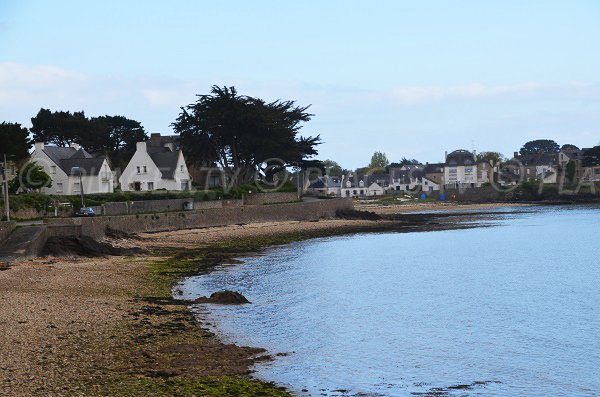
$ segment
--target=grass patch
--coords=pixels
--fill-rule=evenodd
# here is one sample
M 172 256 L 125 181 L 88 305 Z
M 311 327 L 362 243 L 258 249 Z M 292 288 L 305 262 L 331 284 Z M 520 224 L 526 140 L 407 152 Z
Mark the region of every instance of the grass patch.
M 150 396 L 165 397 L 182 396 L 223 397 L 227 396 L 236 397 L 253 397 L 257 396 L 270 397 L 292 397 L 290 393 L 283 388 L 271 383 L 263 382 L 247 377 L 225 376 L 221 377 L 167 377 L 134 379 L 130 378 L 122 378 L 110 379 L 105 387 L 94 389 L 86 388 L 89 396 L 104 396 L 108 395 L 116 397 Z

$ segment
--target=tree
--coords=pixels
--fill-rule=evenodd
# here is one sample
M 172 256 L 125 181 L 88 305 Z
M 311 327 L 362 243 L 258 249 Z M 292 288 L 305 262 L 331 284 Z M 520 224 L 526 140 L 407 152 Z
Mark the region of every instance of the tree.
M 18 170 L 16 177 L 10 182 L 9 189 L 12 193 L 16 193 L 21 187 L 21 190 L 26 192 L 31 191 L 37 191 L 44 187 L 52 187 L 52 178 L 44 171 L 42 167 L 33 162 L 31 162 L 24 167 Z
M 488 152 L 482 152 L 477 154 L 477 161 L 483 161 L 490 162 L 494 164 L 498 164 L 502 163 L 507 160 L 505 158 L 501 153 L 497 152 L 490 151 Z
M 562 151 L 578 151 L 580 150 L 576 145 L 568 144 L 564 144 L 561 148 Z
M 328 159 L 323 161 L 323 165 L 325 169 L 326 174 L 328 175 L 339 176 L 343 174 L 343 170 L 341 166 L 336 162 Z
M 175 131 L 180 134 L 183 146 L 187 148 L 187 156 L 192 163 L 200 165 L 216 162 L 231 176 L 234 186 L 249 182 L 256 178 L 270 180 L 278 173 L 288 167 L 299 167 L 303 169 L 323 165 L 318 161 L 311 158 L 317 154 L 316 146 L 321 143 L 320 137 L 305 137 L 299 135 L 303 123 L 309 121 L 313 116 L 305 111 L 309 108 L 296 106 L 295 101 L 282 101 L 266 102 L 260 99 L 238 94 L 235 87 L 223 87 L 213 86 L 209 95 L 199 95 L 196 103 L 181 108 L 181 113 L 172 125 Z
M 387 157 L 385 153 L 378 151 L 376 151 L 371 158 L 370 165 L 369 163 L 369 168 L 373 169 L 378 168 L 384 169 L 385 168 L 389 165 L 389 162 Z
M 9 160 L 18 161 L 22 160 L 28 157 L 32 143 L 29 137 L 29 131 L 24 127 L 17 123 L 10 123 L 2 122 L 0 125 L 0 156 L 5 153 Z
M 551 140 L 534 140 L 526 143 L 523 146 L 520 150 L 521 155 L 533 154 L 544 153 L 560 153 L 560 147 L 555 141 Z
M 132 157 L 136 150 L 136 143 L 147 140 L 148 138 L 143 126 L 137 121 L 121 116 L 107 116 L 94 117 L 90 120 L 94 134 L 90 134 L 86 135 L 86 139 L 82 139 L 78 142 L 87 150 L 94 153 L 101 153 L 108 156 L 114 168 L 124 167 L 126 162 Z
M 42 142 L 54 144 L 58 146 L 68 146 L 72 143 L 79 141 L 89 133 L 90 123 L 83 111 L 78 112 L 60 111 L 51 112 L 49 109 L 42 108 L 35 117 L 31 118 L 32 126 L 30 130 L 33 134 L 33 138 L 35 142 Z
M 83 112 L 56 111 L 52 112 L 47 109 L 41 109 L 35 117 L 31 119 L 33 127 L 29 130 L 33 133 L 34 140 L 54 144 L 58 146 L 67 146 L 75 142 L 89 152 L 108 156 L 113 167 L 122 167 L 133 155 L 136 149 L 136 142 L 148 140 L 146 133 L 140 122 L 121 116 L 101 116 L 88 119 Z

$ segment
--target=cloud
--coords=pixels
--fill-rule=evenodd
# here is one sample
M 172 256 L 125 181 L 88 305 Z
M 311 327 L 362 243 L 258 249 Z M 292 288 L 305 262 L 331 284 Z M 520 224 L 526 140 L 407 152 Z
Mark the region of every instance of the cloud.
M 468 98 L 472 99 L 499 96 L 503 95 L 528 94 L 539 91 L 545 88 L 543 85 L 532 83 L 509 85 L 487 85 L 479 83 L 455 86 L 436 86 L 414 87 L 399 87 L 392 90 L 389 96 L 402 104 L 415 104 L 454 98 Z

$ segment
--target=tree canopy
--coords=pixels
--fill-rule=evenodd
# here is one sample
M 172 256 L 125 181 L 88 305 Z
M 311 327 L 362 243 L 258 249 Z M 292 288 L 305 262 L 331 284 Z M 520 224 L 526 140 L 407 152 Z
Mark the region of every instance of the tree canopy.
M 136 142 L 146 140 L 147 136 L 145 130 L 139 122 L 122 116 L 107 116 L 94 117 L 90 119 L 86 117 L 84 112 L 55 111 L 53 112 L 48 109 L 41 109 L 36 116 L 31 119 L 32 123 L 32 131 L 34 140 L 66 147 L 72 143 L 80 144 L 83 148 L 92 153 L 106 155 L 110 159 L 112 167 L 122 167 L 127 160 L 132 156 L 136 148 Z
M 28 152 L 32 145 L 27 128 L 23 127 L 18 123 L 10 123 L 2 122 L 0 125 L 0 155 L 5 154 L 9 160 L 17 161 L 25 159 L 30 154 Z
M 417 165 L 421 163 L 416 159 L 409 159 L 405 157 L 404 157 L 398 162 L 393 162 L 389 164 L 389 167 L 398 168 L 408 165 Z
M 336 162 L 332 160 L 327 159 L 322 162 L 324 168 L 327 175 L 338 176 L 342 175 L 343 174 L 343 170 L 341 166 Z
M 126 162 L 132 157 L 136 150 L 136 143 L 147 140 L 147 135 L 142 125 L 137 121 L 121 116 L 107 116 L 94 117 L 90 120 L 92 125 L 92 130 L 97 135 L 93 136 L 88 136 L 88 142 L 81 142 L 82 146 L 94 153 L 103 153 L 109 157 L 113 167 L 124 167 Z
M 547 140 L 543 139 L 541 140 L 536 140 L 530 141 L 524 144 L 520 151 L 521 155 L 533 154 L 544 153 L 560 153 L 560 146 L 553 140 Z
M 373 169 L 376 168 L 380 168 L 384 169 L 385 168 L 389 165 L 389 161 L 385 153 L 380 151 L 376 151 L 372 156 L 369 164 L 369 168 Z
M 490 162 L 494 164 L 499 164 L 505 161 L 505 156 L 498 152 L 488 151 L 486 152 L 482 152 L 477 154 L 477 160 L 479 161 L 483 161 Z
M 9 189 L 12 193 L 16 193 L 20 189 L 26 192 L 33 191 L 37 191 L 44 187 L 52 187 L 52 178 L 45 172 L 43 168 L 33 161 L 17 171 L 16 177 L 10 181 Z
M 561 150 L 566 151 L 576 151 L 581 150 L 576 145 L 570 144 L 564 144 L 561 148 Z
M 231 176 L 234 185 L 248 183 L 257 177 L 268 180 L 287 167 L 299 167 L 304 169 L 315 166 L 321 166 L 321 162 L 312 159 L 317 153 L 316 147 L 321 141 L 319 135 L 306 137 L 299 135 L 302 125 L 310 120 L 312 115 L 306 112 L 308 107 L 297 106 L 294 101 L 282 101 L 266 102 L 261 99 L 239 94 L 234 87 L 223 87 L 213 86 L 209 95 L 199 95 L 195 103 L 181 108 L 181 113 L 172 125 L 176 133 L 179 133 L 189 161 L 198 165 L 216 162 Z
M 86 135 L 90 127 L 89 121 L 83 111 L 78 112 L 60 111 L 53 112 L 48 109 L 42 108 L 35 117 L 31 118 L 32 126 L 30 130 L 33 134 L 33 138 L 35 142 L 43 142 L 53 144 L 57 146 L 67 146 L 79 140 Z

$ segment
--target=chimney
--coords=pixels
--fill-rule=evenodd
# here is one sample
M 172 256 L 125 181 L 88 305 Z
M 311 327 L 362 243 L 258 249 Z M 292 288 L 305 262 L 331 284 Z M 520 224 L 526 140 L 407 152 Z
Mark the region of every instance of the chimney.
M 477 158 L 477 154 L 476 150 L 473 150 L 473 156 L 476 161 Z
M 156 147 L 160 147 L 161 145 L 161 134 L 159 133 L 152 133 L 150 138 L 150 142 L 151 146 Z
M 444 162 L 446 162 L 447 161 L 448 153 L 446 150 L 445 153 Z
M 80 149 L 80 145 L 76 143 L 72 143 L 71 142 L 70 147 L 76 149 L 74 150 L 78 150 Z
M 146 146 L 147 142 L 143 141 L 136 143 L 136 150 L 144 151 L 146 150 Z
M 34 150 L 37 151 L 43 151 L 45 146 L 44 142 L 35 142 L 34 145 Z

